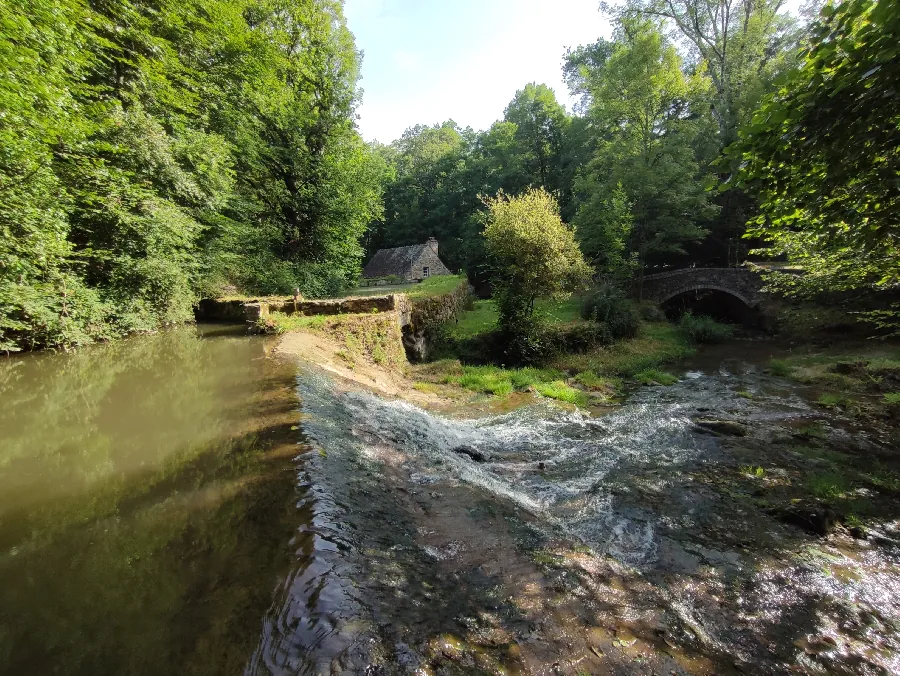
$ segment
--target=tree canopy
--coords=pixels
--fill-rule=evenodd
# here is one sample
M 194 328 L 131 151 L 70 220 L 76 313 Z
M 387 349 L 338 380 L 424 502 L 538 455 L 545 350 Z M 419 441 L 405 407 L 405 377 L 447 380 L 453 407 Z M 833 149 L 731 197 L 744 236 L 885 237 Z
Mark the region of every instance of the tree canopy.
M 287 291 L 297 285 L 311 296 L 336 291 L 356 278 L 363 254 L 359 240 L 370 221 L 380 217 L 384 162 L 363 143 L 353 124 L 358 97 L 359 58 L 338 0 L 190 0 L 178 3 L 137 0 L 89 3 L 79 0 L 0 0 L 0 234 L 0 349 L 77 344 L 189 319 L 195 299 L 231 285 L 249 292 Z
M 758 196 L 762 210 L 751 231 L 768 245 L 767 254 L 783 254 L 806 269 L 803 277 L 782 277 L 777 281 L 801 291 L 896 287 L 900 282 L 900 107 L 896 88 L 900 77 L 900 4 L 894 0 L 850 0 L 826 7 L 812 29 L 811 41 L 801 67 L 787 76 L 776 91 L 767 96 L 732 152 L 741 165 L 739 181 Z

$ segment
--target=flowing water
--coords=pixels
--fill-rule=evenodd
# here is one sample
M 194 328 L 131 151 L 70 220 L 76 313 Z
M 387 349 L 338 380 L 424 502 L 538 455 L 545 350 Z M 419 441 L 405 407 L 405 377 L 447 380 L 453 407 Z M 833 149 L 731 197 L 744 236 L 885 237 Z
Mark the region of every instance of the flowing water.
M 805 391 L 762 372 L 746 348 L 740 361 L 713 350 L 698 358 L 676 386 L 637 389 L 624 405 L 599 416 L 538 403 L 507 414 L 471 420 L 428 412 L 342 386 L 314 370 L 269 358 L 267 340 L 184 329 L 72 355 L 44 355 L 3 363 L 0 431 L 0 673 L 232 673 L 259 674 L 382 673 L 900 673 L 900 555 L 897 514 L 887 510 L 867 541 L 838 534 L 822 540 L 774 517 L 761 488 L 788 485 L 809 459 L 783 440 L 812 425 L 835 446 L 873 455 L 884 451 L 875 433 L 812 409 Z M 698 415 L 742 422 L 752 433 L 733 440 L 701 433 L 693 421 Z M 749 464 L 769 467 L 765 479 L 746 477 Z

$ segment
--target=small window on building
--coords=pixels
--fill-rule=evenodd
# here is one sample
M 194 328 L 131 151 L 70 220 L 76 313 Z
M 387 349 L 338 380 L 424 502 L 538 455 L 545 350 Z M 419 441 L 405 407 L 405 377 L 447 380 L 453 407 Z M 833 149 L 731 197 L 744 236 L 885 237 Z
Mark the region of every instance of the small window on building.
M 429 277 L 430 271 L 429 267 L 425 266 L 427 267 L 423 267 L 423 277 L 425 278 Z

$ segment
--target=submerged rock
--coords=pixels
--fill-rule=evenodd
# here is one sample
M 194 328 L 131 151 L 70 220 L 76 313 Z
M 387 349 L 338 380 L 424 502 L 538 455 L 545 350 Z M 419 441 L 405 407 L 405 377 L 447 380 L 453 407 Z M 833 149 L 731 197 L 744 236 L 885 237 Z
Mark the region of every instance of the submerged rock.
M 465 455 L 475 462 L 482 463 L 487 461 L 487 456 L 480 451 L 470 446 L 462 445 L 452 449 L 452 452 L 461 455 Z
M 817 535 L 824 536 L 830 533 L 838 523 L 838 518 L 836 513 L 825 505 L 813 502 L 795 504 L 785 507 L 775 509 L 775 515 L 779 520 L 799 527 L 804 530 Z
M 748 431 L 746 426 L 740 423 L 734 421 L 713 419 L 695 419 L 694 424 L 699 428 L 698 431 L 722 435 L 736 436 L 743 437 L 747 435 Z

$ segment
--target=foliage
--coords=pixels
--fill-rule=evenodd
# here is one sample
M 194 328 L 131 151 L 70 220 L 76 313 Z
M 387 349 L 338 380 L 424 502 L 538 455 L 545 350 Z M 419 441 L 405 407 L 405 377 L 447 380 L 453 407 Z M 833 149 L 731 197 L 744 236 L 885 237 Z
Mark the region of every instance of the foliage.
M 587 251 L 599 264 L 599 270 L 612 275 L 635 256 L 638 267 L 659 260 L 661 256 L 681 253 L 685 244 L 699 240 L 705 233 L 701 223 L 714 215 L 692 145 L 703 128 L 695 120 L 704 113 L 704 100 L 709 80 L 701 74 L 686 75 L 674 46 L 666 42 L 657 25 L 650 21 L 625 18 L 619 22 L 616 38 L 602 67 L 582 74 L 592 99 L 587 115 L 600 133 L 595 152 L 575 186 L 580 199 L 575 221 Z
M 501 193 L 489 201 L 490 219 L 484 235 L 494 270 L 494 282 L 498 305 L 500 330 L 509 341 L 508 355 L 511 360 L 528 362 L 537 360 L 545 350 L 540 337 L 541 322 L 534 315 L 534 304 L 539 295 L 561 299 L 582 288 L 589 274 L 589 269 L 575 241 L 574 232 L 561 221 L 556 200 L 543 189 L 530 189 L 520 196 L 511 198 Z
M 307 296 L 330 295 L 357 277 L 362 251 L 357 241 L 370 220 L 380 217 L 380 189 L 384 168 L 352 127 L 357 98 L 358 57 L 338 0 L 261 4 L 249 1 L 197 0 L 181 5 L 130 0 L 114 3 L 87 3 L 76 0 L 28 0 L 15 6 L 4 0 L 0 10 L 0 232 L 0 349 L 72 346 L 191 319 L 194 300 L 232 285 L 253 293 L 288 292 L 299 285 Z
M 587 405 L 588 399 L 586 393 L 565 383 L 564 381 L 559 380 L 548 383 L 539 383 L 535 385 L 535 390 L 543 396 L 568 403 L 584 406 Z
M 632 377 L 636 374 L 649 369 L 658 369 L 666 364 L 678 361 L 692 355 L 695 351 L 681 331 L 677 327 L 667 323 L 643 325 L 637 337 L 633 339 L 616 342 L 608 346 L 598 348 L 583 354 L 556 354 L 549 363 L 552 367 L 571 372 L 591 371 L 603 377 Z
M 634 302 L 627 298 L 623 292 L 614 286 L 602 286 L 586 296 L 583 301 L 581 311 L 584 318 L 593 320 L 606 326 L 612 339 L 632 338 L 637 334 L 640 323 L 640 313 Z
M 732 326 L 720 323 L 705 315 L 696 316 L 688 311 L 683 314 L 679 321 L 679 326 L 685 333 L 691 341 L 699 343 L 718 343 L 723 342 L 733 337 L 734 331 Z
M 722 161 L 721 152 L 737 139 L 739 129 L 748 124 L 762 96 L 774 89 L 776 78 L 795 64 L 795 46 L 803 35 L 799 20 L 781 11 L 784 4 L 779 0 L 630 0 L 614 8 L 606 5 L 607 12 L 621 18 L 638 16 L 660 22 L 673 41 L 680 46 L 688 62 L 707 75 L 711 86 L 706 96 L 711 117 L 704 122 L 705 134 L 695 144 L 701 164 L 715 163 L 718 174 L 715 181 L 724 181 L 735 167 L 733 163 Z M 730 184 L 717 198 L 721 211 L 709 224 L 710 234 L 705 247 L 729 265 L 736 265 L 743 261 L 749 247 L 740 240 L 746 229 L 746 221 L 755 214 L 755 202 L 743 191 Z
M 634 225 L 634 218 L 630 203 L 621 183 L 617 183 L 610 194 L 596 193 L 579 209 L 577 222 L 580 226 L 577 233 L 581 248 L 595 269 L 607 279 L 618 281 L 629 279 L 634 271 L 637 263 L 635 251 L 630 257 L 627 253 L 628 242 Z
M 826 289 L 890 288 L 900 283 L 897 236 L 900 223 L 900 107 L 893 93 L 900 74 L 900 9 L 896 0 L 851 0 L 826 7 L 812 29 L 811 46 L 804 54 L 804 63 L 785 80 L 779 90 L 766 98 L 734 152 L 742 164 L 739 181 L 759 196 L 762 212 L 751 232 L 769 244 L 768 254 L 781 255 L 804 267 L 804 276 L 770 275 L 769 282 L 780 290 L 802 295 Z M 876 313 L 873 318 L 887 325 L 900 326 L 900 308 Z

